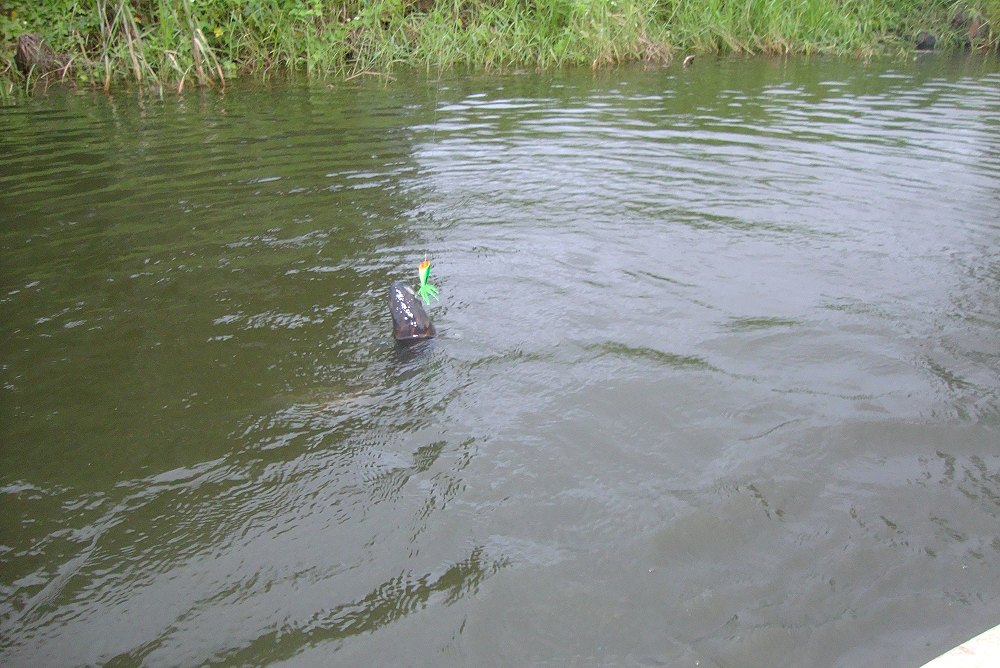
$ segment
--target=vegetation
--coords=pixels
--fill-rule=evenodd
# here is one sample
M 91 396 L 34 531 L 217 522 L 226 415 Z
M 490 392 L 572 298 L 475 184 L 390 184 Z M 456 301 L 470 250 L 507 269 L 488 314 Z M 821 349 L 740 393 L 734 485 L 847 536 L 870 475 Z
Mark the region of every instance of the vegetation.
M 224 85 L 225 80 L 239 75 L 297 71 L 345 77 L 387 72 L 397 65 L 444 67 L 463 65 L 489 70 L 520 65 L 544 67 L 583 63 L 595 67 L 633 60 L 667 61 L 681 51 L 763 54 L 804 53 L 870 53 L 914 48 L 918 31 L 935 34 L 938 48 L 996 49 L 1000 41 L 1000 2 L 993 0 L 46 0 L 0 0 L 0 95 L 7 97 L 59 78 L 107 88 L 129 82 L 142 85 Z M 43 46 L 18 54 L 19 37 L 33 33 Z

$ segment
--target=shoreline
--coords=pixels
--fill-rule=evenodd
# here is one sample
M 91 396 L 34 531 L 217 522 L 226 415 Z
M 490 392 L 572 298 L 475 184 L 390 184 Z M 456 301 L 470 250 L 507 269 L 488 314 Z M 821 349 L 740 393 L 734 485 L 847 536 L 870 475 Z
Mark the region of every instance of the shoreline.
M 929 0 L 861 0 L 846 7 L 836 0 L 807 0 L 803 2 L 750 2 L 734 7 L 726 3 L 636 0 L 347 0 L 336 2 L 261 0 L 253 11 L 221 0 L 153 5 L 142 0 L 119 0 L 80 9 L 77 5 L 0 7 L 0 103 L 10 104 L 58 80 L 108 90 L 114 87 L 222 87 L 232 78 L 255 77 L 261 80 L 282 72 L 344 80 L 365 76 L 386 76 L 399 67 L 501 71 L 516 67 L 551 69 L 567 66 L 589 66 L 595 69 L 633 62 L 669 64 L 691 55 L 833 55 L 865 58 L 923 50 L 1000 52 L 1000 7 L 984 0 L 969 0 L 944 6 Z

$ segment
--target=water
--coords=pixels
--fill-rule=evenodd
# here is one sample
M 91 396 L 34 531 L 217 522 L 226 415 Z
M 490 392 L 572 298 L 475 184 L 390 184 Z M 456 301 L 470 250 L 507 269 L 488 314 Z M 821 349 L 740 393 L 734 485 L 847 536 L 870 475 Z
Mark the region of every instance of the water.
M 697 60 L 694 67 L 495 75 L 401 74 L 393 80 L 231 86 L 228 92 L 144 97 L 65 92 L 0 112 L 0 328 L 3 344 L 0 399 L 0 662 L 4 665 L 428 665 L 913 666 L 1000 621 L 1000 71 L 997 61 L 933 56 L 910 61 Z M 416 265 L 427 256 L 442 298 L 429 309 L 441 336 L 417 350 L 396 349 L 385 301 L 391 280 L 416 281 Z

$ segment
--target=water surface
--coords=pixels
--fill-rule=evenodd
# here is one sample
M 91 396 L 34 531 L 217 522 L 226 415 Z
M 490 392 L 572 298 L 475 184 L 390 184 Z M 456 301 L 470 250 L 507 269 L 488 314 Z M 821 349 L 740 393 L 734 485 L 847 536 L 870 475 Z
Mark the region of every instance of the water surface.
M 910 61 L 698 60 L 694 67 L 492 75 L 401 73 L 393 80 L 231 86 L 225 93 L 147 96 L 63 92 L 0 113 L 0 499 L 0 663 L 7 665 L 487 665 L 914 666 L 1000 620 L 1000 63 L 934 55 Z M 442 298 L 429 308 L 441 336 L 416 350 L 395 347 L 385 301 L 391 280 L 413 281 L 425 255 Z

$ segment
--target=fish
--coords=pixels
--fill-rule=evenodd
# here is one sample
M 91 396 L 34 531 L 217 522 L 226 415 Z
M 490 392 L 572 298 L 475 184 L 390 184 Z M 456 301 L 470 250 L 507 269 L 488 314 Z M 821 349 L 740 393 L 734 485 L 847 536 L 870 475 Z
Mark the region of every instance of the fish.
M 409 342 L 425 340 L 435 337 L 436 331 L 432 322 L 420 300 L 412 289 L 402 282 L 396 281 L 391 284 L 389 291 L 389 307 L 393 323 L 393 337 L 400 342 Z

